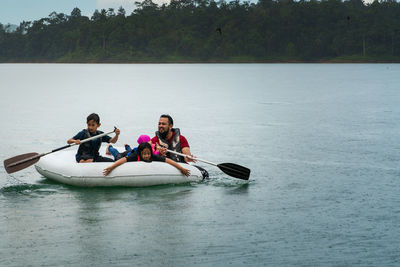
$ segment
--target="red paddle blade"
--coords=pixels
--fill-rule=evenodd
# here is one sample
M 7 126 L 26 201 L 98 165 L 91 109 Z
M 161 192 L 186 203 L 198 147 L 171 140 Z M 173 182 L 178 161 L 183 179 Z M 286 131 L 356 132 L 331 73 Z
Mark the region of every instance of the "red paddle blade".
M 250 175 L 250 169 L 247 168 L 233 163 L 222 163 L 217 165 L 220 169 L 220 170 L 229 175 L 233 177 L 245 180 L 248 180 Z
M 4 166 L 6 170 L 7 173 L 13 173 L 26 168 L 36 163 L 40 158 L 39 154 L 34 152 L 32 153 L 28 153 L 20 155 L 4 160 Z

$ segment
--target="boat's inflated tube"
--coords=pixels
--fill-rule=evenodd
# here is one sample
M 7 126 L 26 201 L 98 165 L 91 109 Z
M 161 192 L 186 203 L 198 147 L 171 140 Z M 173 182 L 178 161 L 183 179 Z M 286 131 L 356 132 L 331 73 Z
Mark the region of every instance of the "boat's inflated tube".
M 153 162 L 149 163 L 143 162 L 127 162 L 114 169 L 108 176 L 103 176 L 103 170 L 113 163 L 108 162 L 88 163 L 76 163 L 75 159 L 76 149 L 69 149 L 50 154 L 43 157 L 40 160 L 35 166 L 36 170 L 46 178 L 69 185 L 80 186 L 133 186 L 138 187 L 167 184 L 175 184 L 201 181 L 205 178 L 208 178 L 208 172 L 201 168 L 190 164 L 178 163 L 190 170 L 191 174 L 189 177 L 184 176 L 178 169 L 167 163 L 161 162 Z M 104 156 L 104 148 L 102 148 L 99 153 Z

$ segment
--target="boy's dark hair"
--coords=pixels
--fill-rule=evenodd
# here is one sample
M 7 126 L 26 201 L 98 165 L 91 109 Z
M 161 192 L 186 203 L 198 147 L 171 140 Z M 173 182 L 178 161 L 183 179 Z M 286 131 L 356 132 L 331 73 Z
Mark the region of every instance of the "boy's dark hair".
M 142 155 L 141 155 L 144 149 L 149 149 L 151 154 L 150 161 L 152 161 L 153 154 L 152 150 L 152 146 L 148 143 L 146 142 L 142 142 L 144 143 L 139 144 L 137 151 L 137 155 L 141 158 L 142 158 Z
M 100 118 L 98 114 L 94 113 L 90 114 L 87 118 L 87 123 L 92 120 L 96 122 L 98 125 L 100 122 Z
M 167 118 L 169 122 L 169 124 L 173 125 L 173 120 L 171 116 L 167 114 L 164 114 L 159 117 L 161 118 Z

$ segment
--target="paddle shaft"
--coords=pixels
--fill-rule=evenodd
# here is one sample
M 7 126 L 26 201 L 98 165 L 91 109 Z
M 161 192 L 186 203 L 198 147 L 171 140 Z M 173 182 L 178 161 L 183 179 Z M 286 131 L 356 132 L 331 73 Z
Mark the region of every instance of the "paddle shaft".
M 188 157 L 190 159 L 203 162 L 209 164 L 213 165 L 218 167 L 218 164 L 205 160 L 197 158 L 195 158 L 191 156 L 181 153 L 177 152 L 167 149 L 167 152 L 179 155 L 184 157 Z
M 224 163 L 218 164 L 205 160 L 197 158 L 181 153 L 166 149 L 170 153 L 171 153 L 179 155 L 184 157 L 188 157 L 189 159 L 196 160 L 218 167 L 220 170 L 229 175 L 233 177 L 245 180 L 248 180 L 250 175 L 251 170 L 247 168 L 233 163 Z
M 49 154 L 52 153 L 77 145 L 76 143 L 71 143 L 73 144 L 69 144 L 62 147 L 60 147 L 51 151 L 33 156 L 13 163 L 8 165 L 8 167 L 13 167 L 17 165 L 21 164 L 28 161 L 36 159 Z M 112 133 L 116 130 L 98 135 L 85 139 L 80 142 L 81 144 L 107 135 Z

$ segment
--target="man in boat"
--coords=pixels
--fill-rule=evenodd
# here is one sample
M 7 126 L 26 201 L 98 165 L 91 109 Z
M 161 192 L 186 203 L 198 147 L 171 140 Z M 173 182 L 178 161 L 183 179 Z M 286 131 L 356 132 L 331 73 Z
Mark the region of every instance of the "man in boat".
M 160 116 L 158 127 L 158 131 L 156 131 L 155 136 L 151 139 L 151 143 L 156 145 L 156 147 L 159 152 L 160 156 L 165 156 L 177 162 L 193 162 L 193 160 L 187 157 L 183 157 L 172 153 L 167 152 L 167 149 L 187 155 L 193 157 L 191 154 L 189 145 L 187 140 L 184 136 L 180 134 L 179 128 L 173 128 L 173 118 L 169 115 L 164 114 Z

